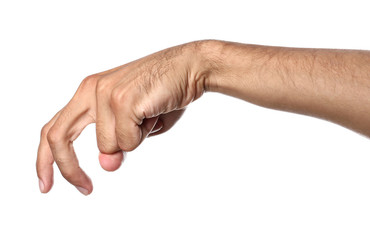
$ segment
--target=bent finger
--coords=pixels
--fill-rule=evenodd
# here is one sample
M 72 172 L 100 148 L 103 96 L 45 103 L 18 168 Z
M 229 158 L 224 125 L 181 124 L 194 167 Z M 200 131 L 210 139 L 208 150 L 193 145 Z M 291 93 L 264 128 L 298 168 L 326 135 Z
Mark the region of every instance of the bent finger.
M 49 192 L 53 185 L 53 167 L 54 159 L 47 140 L 47 134 L 49 130 L 59 116 L 60 110 L 41 130 L 40 142 L 37 155 L 36 168 L 37 174 L 39 181 L 39 186 L 41 193 L 45 193 Z
M 117 141 L 118 147 L 124 151 L 132 151 L 140 144 L 142 136 L 140 135 L 142 134 L 140 126 L 142 123 L 144 118 L 136 114 L 133 109 L 136 101 L 136 97 L 135 90 L 125 91 L 125 88 L 115 88 L 111 95 L 111 101 L 112 111 L 114 115 L 115 123 L 115 133 Z
M 50 129 L 47 135 L 47 139 L 54 159 L 63 177 L 72 184 L 81 192 L 86 195 L 91 193 L 93 188 L 90 178 L 86 174 L 80 167 L 73 147 L 73 142 L 87 125 L 95 121 L 95 96 L 96 78 L 95 77 L 85 79 L 70 102 L 65 107 L 56 120 L 54 124 Z
M 124 155 L 122 151 L 117 144 L 117 140 L 115 132 L 115 118 L 110 105 L 110 91 L 112 82 L 109 81 L 109 79 L 104 79 L 98 82 L 96 93 L 96 130 L 97 142 L 100 153 L 99 156 L 99 161 L 102 168 L 108 171 L 112 171 L 117 170 L 120 166 L 123 160 Z
M 92 120 L 85 111 L 80 111 L 81 109 L 76 108 L 70 109 L 70 107 L 66 107 L 61 113 L 59 117 L 47 134 L 47 138 L 53 157 L 63 177 L 72 184 L 82 193 L 86 195 L 92 193 L 92 184 L 90 179 L 80 167 L 73 147 L 73 142 L 87 125 L 94 121 Z

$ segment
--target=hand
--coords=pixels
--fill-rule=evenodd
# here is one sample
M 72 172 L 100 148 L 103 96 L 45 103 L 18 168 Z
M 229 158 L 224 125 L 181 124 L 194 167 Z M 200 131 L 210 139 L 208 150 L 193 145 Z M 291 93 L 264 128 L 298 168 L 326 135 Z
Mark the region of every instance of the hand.
M 370 55 L 369 51 L 314 49 L 299 49 L 240 44 L 236 43 L 215 41 L 199 41 L 171 48 L 108 71 L 90 76 L 83 81 L 73 98 L 42 130 L 37 162 L 37 169 L 41 192 L 46 193 L 51 189 L 53 181 L 53 162 L 56 162 L 63 176 L 84 194 L 90 194 L 92 190 L 91 179 L 80 169 L 72 144 L 87 124 L 95 122 L 98 146 L 101 153 L 99 157 L 101 166 L 108 171 L 117 170 L 123 159 L 124 151 L 134 150 L 146 137 L 162 133 L 172 127 L 181 116 L 186 106 L 201 96 L 205 90 L 218 92 L 239 98 L 261 106 L 319 117 L 342 125 L 370 137 L 369 71 Z
M 39 179 L 41 192 L 46 193 L 50 190 L 53 184 L 53 165 L 55 161 L 64 178 L 76 187 L 82 194 L 89 195 L 93 189 L 92 182 L 85 172 L 81 169 L 73 148 L 73 142 L 87 125 L 91 123 L 96 123 L 97 144 L 100 151 L 99 160 L 102 167 L 108 171 L 113 171 L 119 168 L 124 157 L 124 152 L 134 150 L 146 137 L 164 133 L 174 125 L 183 113 L 187 105 L 202 95 L 207 72 L 202 69 L 203 61 L 198 50 L 202 42 L 195 42 L 164 50 L 122 66 L 100 73 L 92 75 L 84 79 L 70 102 L 51 119 L 42 129 L 37 159 L 37 172 Z

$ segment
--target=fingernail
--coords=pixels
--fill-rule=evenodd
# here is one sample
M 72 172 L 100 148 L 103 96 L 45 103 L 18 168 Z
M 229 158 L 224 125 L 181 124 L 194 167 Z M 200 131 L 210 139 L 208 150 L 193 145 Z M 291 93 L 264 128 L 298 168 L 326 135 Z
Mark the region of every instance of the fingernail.
M 89 192 L 87 189 L 80 187 L 76 186 L 76 187 L 80 192 L 86 196 L 90 193 Z
M 45 189 L 43 181 L 40 179 L 39 180 L 39 188 L 41 193 L 44 193 L 44 187 Z

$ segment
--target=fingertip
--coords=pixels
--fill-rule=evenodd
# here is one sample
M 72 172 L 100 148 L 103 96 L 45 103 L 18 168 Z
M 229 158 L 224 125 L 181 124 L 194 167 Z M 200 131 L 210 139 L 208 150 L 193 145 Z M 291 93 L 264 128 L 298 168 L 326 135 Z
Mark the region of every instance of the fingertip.
M 53 185 L 53 178 L 49 176 L 50 177 L 40 177 L 38 178 L 39 182 L 39 188 L 40 192 L 45 194 L 49 192 L 51 189 Z
M 121 150 L 117 152 L 112 154 L 99 153 L 99 161 L 102 168 L 107 171 L 114 171 L 118 169 L 121 165 L 124 159 L 124 157 L 125 153 Z
M 53 166 L 54 160 L 50 151 L 44 149 L 40 147 L 36 164 L 36 171 L 38 179 L 39 187 L 41 193 L 48 193 L 51 189 L 53 185 Z
M 81 186 L 75 185 L 76 189 L 81 193 L 86 196 L 91 194 L 93 190 L 93 185 L 91 180 L 89 176 L 85 174 L 86 180 L 85 184 L 82 185 L 84 186 Z
M 93 190 L 89 191 L 89 190 L 82 187 L 80 187 L 76 186 L 77 190 L 81 193 L 86 196 L 90 194 L 92 191 Z

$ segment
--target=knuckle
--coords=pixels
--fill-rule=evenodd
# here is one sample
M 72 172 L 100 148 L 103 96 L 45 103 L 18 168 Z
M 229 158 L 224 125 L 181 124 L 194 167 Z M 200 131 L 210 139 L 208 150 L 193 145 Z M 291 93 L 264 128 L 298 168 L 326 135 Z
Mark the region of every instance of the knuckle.
M 109 92 L 111 88 L 111 81 L 108 81 L 110 80 L 106 78 L 102 78 L 98 81 L 97 82 L 96 91 L 97 95 L 103 95 L 109 93 Z
M 83 90 L 87 89 L 91 89 L 95 87 L 97 83 L 100 78 L 100 76 L 96 74 L 92 74 L 94 75 L 91 75 L 85 78 L 82 82 L 80 88 Z
M 112 91 L 111 96 L 111 102 L 113 107 L 115 107 L 119 106 L 124 102 L 125 94 L 117 88 L 116 88 Z
M 42 127 L 41 132 L 41 137 L 46 137 L 49 129 L 49 125 L 47 124 L 46 124 Z
M 65 179 L 70 180 L 74 178 L 74 171 L 72 170 L 63 170 L 65 171 L 61 172 L 62 175 Z
M 64 136 L 63 135 L 57 128 L 53 127 L 47 132 L 46 136 L 49 143 L 49 144 L 54 145 L 59 143 L 63 141 L 64 140 Z

